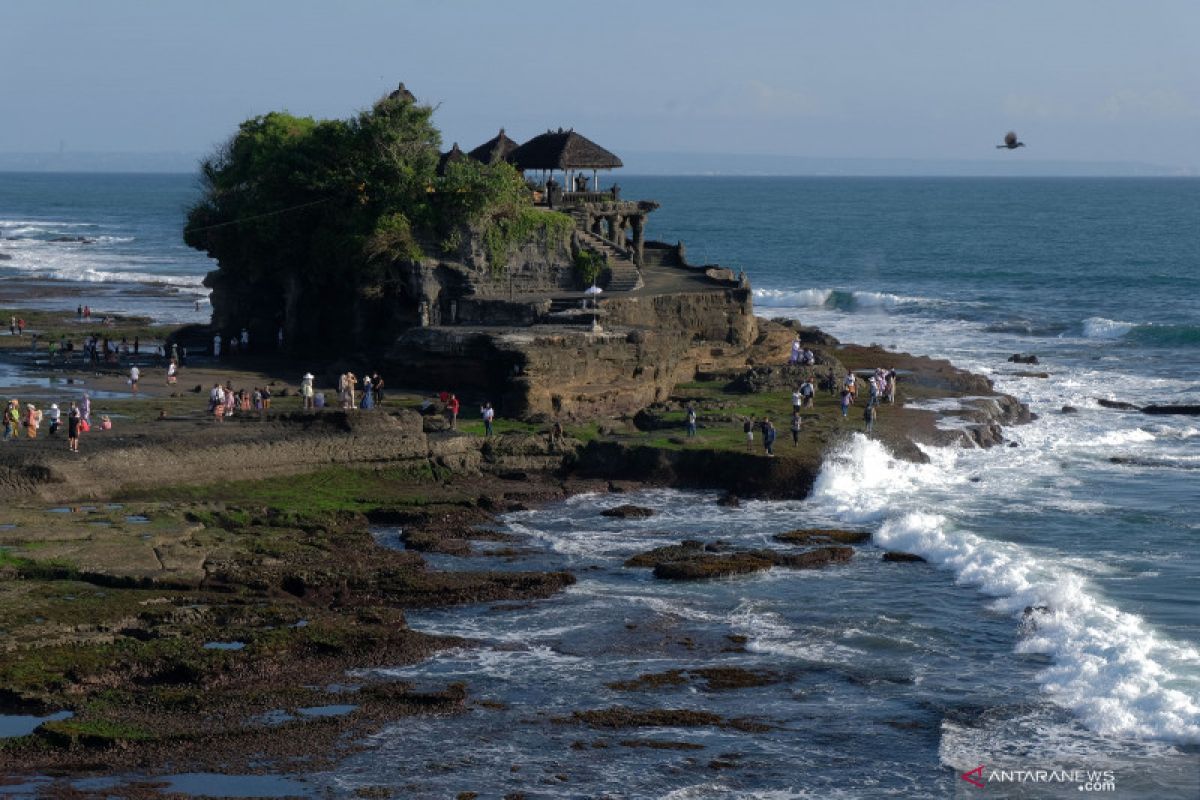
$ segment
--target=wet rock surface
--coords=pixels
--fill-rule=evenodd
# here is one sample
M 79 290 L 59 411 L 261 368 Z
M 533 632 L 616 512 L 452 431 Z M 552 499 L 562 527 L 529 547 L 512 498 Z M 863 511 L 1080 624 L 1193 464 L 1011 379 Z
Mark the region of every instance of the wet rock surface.
M 601 516 L 623 519 L 642 519 L 651 517 L 656 513 L 653 509 L 627 504 L 601 511 Z

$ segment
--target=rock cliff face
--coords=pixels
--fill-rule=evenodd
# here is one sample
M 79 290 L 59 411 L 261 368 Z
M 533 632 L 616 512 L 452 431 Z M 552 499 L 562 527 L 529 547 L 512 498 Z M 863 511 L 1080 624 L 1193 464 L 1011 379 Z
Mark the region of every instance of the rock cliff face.
M 509 251 L 502 267 L 490 265 L 480 235 L 464 229 L 458 250 L 440 255 L 384 265 L 368 282 L 330 284 L 295 272 L 251 281 L 219 269 L 208 274 L 204 282 L 212 291 L 213 327 L 228 337 L 248 327 L 252 342 L 274 342 L 279 329 L 283 327 L 286 344 L 304 347 L 309 352 L 366 352 L 386 346 L 411 327 L 458 323 L 501 324 L 530 324 L 530 307 L 513 304 L 510 315 L 504 315 L 503 298 L 515 295 L 552 292 L 574 288 L 575 275 L 569 236 L 559 241 L 530 241 Z M 439 249 L 430 243 L 426 253 L 436 253 Z
M 414 328 L 402 334 L 387 355 L 391 371 L 405 375 L 405 381 L 432 389 L 478 393 L 498 404 L 505 417 L 591 419 L 632 413 L 667 397 L 676 384 L 692 379 L 699 364 L 711 357 L 711 347 L 733 345 L 734 352 L 752 343 L 758 331 L 748 290 L 736 290 L 622 298 L 605 304 L 604 330 L 594 333 L 588 327 L 541 325 L 523 328 L 453 325 Z M 487 304 L 494 325 L 497 303 Z M 469 314 L 474 306 L 468 302 L 458 310 Z M 513 304 L 514 314 L 520 313 L 521 304 Z

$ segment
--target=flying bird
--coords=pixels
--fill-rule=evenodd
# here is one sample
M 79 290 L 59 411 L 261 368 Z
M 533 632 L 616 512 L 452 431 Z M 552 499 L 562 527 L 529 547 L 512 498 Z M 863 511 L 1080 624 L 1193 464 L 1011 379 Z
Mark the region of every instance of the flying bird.
M 1025 143 L 1018 141 L 1017 133 L 1010 131 L 1004 136 L 1004 144 L 995 146 L 998 149 L 1006 149 L 1013 150 L 1020 147 L 1024 147 Z

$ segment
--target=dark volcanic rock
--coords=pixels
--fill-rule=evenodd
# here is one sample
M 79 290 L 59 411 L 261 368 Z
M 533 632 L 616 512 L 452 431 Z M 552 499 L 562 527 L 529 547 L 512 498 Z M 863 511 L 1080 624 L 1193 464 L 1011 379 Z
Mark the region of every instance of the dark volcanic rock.
M 1078 413 L 1078 408 L 1070 405 L 1064 405 L 1061 409 L 1061 413 L 1065 414 L 1069 414 Z
M 1130 403 L 1118 401 L 1114 401 L 1101 398 L 1097 398 L 1097 403 L 1102 407 L 1116 410 L 1141 411 L 1141 407 Z
M 625 504 L 600 512 L 604 516 L 625 519 L 638 519 L 651 517 L 655 514 L 655 510 L 630 504 Z
M 751 555 L 771 560 L 775 566 L 802 569 L 819 568 L 834 563 L 843 563 L 848 561 L 852 558 L 854 551 L 852 547 L 835 545 L 815 548 L 797 554 L 785 553 L 769 550 L 763 550 L 751 551 Z
M 726 554 L 704 554 L 680 560 L 664 561 L 654 565 L 654 577 L 669 580 L 698 580 L 744 574 L 766 570 L 775 565 L 774 560 L 749 553 L 730 553 Z
M 894 551 L 888 551 L 883 554 L 882 560 L 886 562 L 907 563 L 914 562 L 925 563 L 926 559 L 918 555 Z
M 1008 362 L 1024 364 L 1038 364 L 1039 360 L 1037 356 L 1032 354 L 1028 355 L 1014 354 L 1007 359 Z
M 828 529 L 798 529 L 773 535 L 773 538 L 777 541 L 788 543 L 805 544 L 824 542 L 861 543 L 870 540 L 869 532 Z
M 1200 405 L 1156 405 L 1147 405 L 1141 409 L 1145 414 L 1168 415 L 1174 414 L 1181 415 L 1200 415 Z
M 632 567 L 653 567 L 659 563 L 680 560 L 697 556 L 705 553 L 705 546 L 702 542 L 695 540 L 686 540 L 677 545 L 670 545 L 659 547 L 631 557 L 624 562 L 625 566 Z

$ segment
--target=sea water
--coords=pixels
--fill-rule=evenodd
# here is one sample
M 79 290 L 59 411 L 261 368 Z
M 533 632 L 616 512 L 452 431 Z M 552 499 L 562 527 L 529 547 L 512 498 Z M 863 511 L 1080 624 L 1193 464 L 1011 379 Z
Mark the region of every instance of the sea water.
M 1099 398 L 1142 403 L 1200 403 L 1200 237 L 1200 182 L 1190 180 L 621 178 L 624 196 L 661 201 L 648 226 L 651 237 L 687 243 L 689 260 L 745 269 L 754 287 L 757 314 L 799 319 L 848 341 L 949 358 L 1031 405 L 1039 420 L 1004 432 L 1016 448 L 928 450 L 929 464 L 902 463 L 866 437 L 850 436 L 828 460 L 808 500 L 721 509 L 709 495 L 654 490 L 637 497 L 584 496 L 504 520 L 534 551 L 515 560 L 440 557 L 439 568 L 572 568 L 581 580 L 562 596 L 535 602 L 411 613 L 414 628 L 477 637 L 483 645 L 381 673 L 433 686 L 464 679 L 477 703 L 462 716 L 406 720 L 373 736 L 368 750 L 311 782 L 340 792 L 385 783 L 422 795 L 524 791 L 531 797 L 810 797 L 937 796 L 977 790 L 959 778 L 968 769 L 1112 769 L 1118 796 L 1196 797 L 1200 740 L 1200 419 L 1103 409 Z M 193 179 L 89 176 L 76 194 L 69 176 L 29 177 L 39 191 L 18 192 L 0 175 L 0 217 L 9 231 L 18 223 L 110 225 L 113 237 L 141 237 L 164 263 L 97 281 L 136 287 L 140 281 L 195 282 L 212 263 L 182 248 L 177 236 Z M 621 564 L 632 553 L 687 537 L 766 547 L 775 532 L 816 525 L 857 525 L 873 536 L 850 563 L 818 571 L 782 571 L 689 586 L 665 583 Z M 594 730 L 573 719 L 572 711 L 612 707 L 709 709 L 727 719 L 752 718 L 769 726 L 755 733 L 728 727 L 620 731 Z M 780 679 L 761 687 L 709 693 L 695 683 L 638 693 L 609 686 L 642 674 L 730 664 L 774 672 Z M 81 198 L 89 193 L 169 198 L 170 211 L 117 224 Z M 987 786 L 997 796 L 1079 796 L 1076 785 L 1011 784 Z M 649 520 L 615 521 L 597 515 L 604 506 L 632 501 L 658 509 Z M 927 564 L 884 564 L 884 548 L 920 554 Z M 120 271 L 86 254 L 72 276 Z M 638 746 L 638 739 L 702 745 L 703 751 Z M 1038 354 L 1038 367 L 1006 362 L 1012 353 Z M 0 272 L 14 276 L 34 262 L 0 261 Z M 2 240 L 0 253 L 36 247 Z M 46 207 L 27 198 L 65 195 Z

